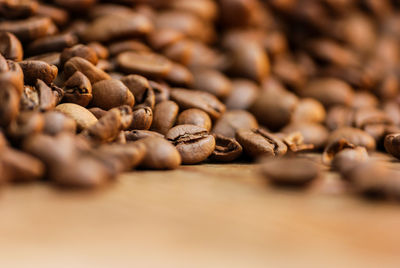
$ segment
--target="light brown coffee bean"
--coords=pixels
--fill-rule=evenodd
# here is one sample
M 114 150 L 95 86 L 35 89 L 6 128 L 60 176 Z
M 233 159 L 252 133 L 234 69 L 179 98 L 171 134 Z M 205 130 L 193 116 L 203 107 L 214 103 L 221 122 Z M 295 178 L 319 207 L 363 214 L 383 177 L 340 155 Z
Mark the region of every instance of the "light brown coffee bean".
M 31 85 L 35 85 L 35 84 L 38 78 L 39 79 L 49 85 L 49 84 L 53 82 L 56 77 L 58 73 L 58 69 L 56 66 L 47 64 L 46 62 L 40 61 L 32 60 L 30 61 L 23 61 L 19 62 L 19 64 L 24 74 L 24 79 L 25 83 Z
M 321 123 L 325 121 L 326 113 L 324 106 L 318 101 L 314 99 L 308 98 L 303 98 L 305 99 L 300 99 L 293 113 L 291 120 L 296 123 L 301 121 L 304 122 Z
M 72 103 L 65 103 L 57 105 L 55 109 L 65 114 L 70 117 L 76 122 L 78 130 L 80 131 L 84 129 L 86 129 L 94 124 L 96 124 L 98 120 L 97 119 L 90 111 L 83 107 L 79 105 Z
M 208 92 L 214 95 L 220 99 L 225 99 L 231 92 L 232 88 L 232 84 L 230 80 L 226 76 L 219 72 L 215 70 L 209 69 L 194 69 L 193 72 L 194 81 L 193 82 L 193 88 L 196 89 Z
M 207 130 L 201 127 L 187 124 L 188 125 L 178 125 L 170 129 L 165 136 L 171 143 L 175 145 L 182 158 L 182 163 L 187 164 L 193 164 L 201 162 L 208 158 L 211 155 L 215 148 L 215 140 L 213 136 L 209 134 Z
M 79 71 L 83 73 L 90 81 L 93 84 L 100 81 L 105 80 L 111 79 L 111 78 L 108 74 L 101 70 L 85 59 L 80 57 L 73 57 L 67 61 L 64 66 L 64 73 L 66 77 L 70 77 L 72 75 L 77 71 Z
M 9 32 L 13 34 L 20 40 L 23 42 L 28 41 L 34 40 L 43 36 L 47 35 L 48 31 L 51 27 L 55 27 L 55 26 L 49 17 L 31 17 L 25 20 L 9 21 L 4 21 L 0 22 L 0 32 Z
M 89 104 L 93 97 L 92 92 L 92 86 L 88 78 L 81 72 L 77 71 L 66 81 L 63 88 L 64 94 L 63 101 L 77 104 L 85 107 Z
M 155 104 L 155 95 L 153 89 L 150 85 L 149 81 L 144 77 L 139 75 L 130 75 L 123 77 L 120 79 L 122 83 L 124 83 L 128 88 L 135 98 L 135 103 L 139 105 L 142 105 L 147 106 L 153 109 Z
M 151 126 L 153 121 L 153 113 L 150 107 L 144 106 L 135 106 L 133 109 L 133 119 L 129 129 L 140 130 L 146 130 L 150 129 Z
M 5 32 L 0 32 L 0 54 L 1 54 L 7 59 L 15 61 L 21 61 L 23 58 L 23 49 L 21 43 L 16 36 L 11 33 Z

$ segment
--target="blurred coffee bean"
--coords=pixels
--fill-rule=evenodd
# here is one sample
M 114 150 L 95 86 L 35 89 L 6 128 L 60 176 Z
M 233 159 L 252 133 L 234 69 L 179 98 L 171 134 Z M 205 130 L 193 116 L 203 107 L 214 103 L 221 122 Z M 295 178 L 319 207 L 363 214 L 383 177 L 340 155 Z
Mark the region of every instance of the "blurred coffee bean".
M 329 136 L 329 132 L 323 125 L 315 123 L 309 122 L 294 122 L 289 124 L 282 129 L 282 132 L 287 134 L 297 132 L 301 133 L 304 140 L 304 144 L 313 144 L 315 149 L 320 149 L 324 147 L 327 141 Z
M 244 79 L 233 79 L 232 82 L 232 89 L 230 93 L 226 99 L 225 98 L 225 103 L 228 109 L 248 109 L 253 103 L 256 99 L 259 93 L 259 88 L 256 83 L 250 80 Z
M 16 36 L 11 33 L 5 32 L 0 32 L 0 54 L 1 54 L 7 59 L 17 61 L 21 61 L 23 58 L 23 54 L 24 54 L 22 46 L 20 42 Z
M 330 134 L 327 142 L 327 146 L 342 139 L 346 140 L 347 142 L 356 146 L 360 146 L 364 147 L 368 150 L 374 150 L 376 147 L 376 143 L 374 138 L 366 132 L 362 130 L 356 128 L 348 127 L 343 127 L 334 131 Z
M 212 123 L 210 118 L 208 114 L 205 112 L 201 110 L 194 108 L 190 109 L 188 109 L 180 113 L 177 119 L 177 125 L 189 124 L 198 126 L 204 128 L 208 131 L 210 131 L 212 126 Z
M 143 139 L 149 137 L 155 137 L 164 138 L 164 135 L 154 131 L 146 130 L 133 130 L 129 131 L 124 131 L 127 141 L 135 141 Z
M 207 69 L 194 69 L 193 72 L 194 81 L 193 82 L 193 88 L 205 91 L 210 93 L 214 95 L 220 99 L 223 99 L 230 95 L 232 89 L 232 85 L 229 79 L 221 73 L 215 70 Z
M 73 119 L 76 123 L 78 130 L 80 131 L 89 127 L 94 124 L 98 121 L 97 119 L 90 111 L 83 107 L 79 105 L 72 103 L 65 103 L 57 105 L 55 109 L 65 114 Z
M 20 40 L 23 42 L 27 41 L 31 41 L 36 39 L 47 35 L 48 31 L 51 27 L 55 27 L 53 23 L 50 18 L 46 17 L 31 17 L 23 20 L 11 21 L 4 21 L 0 22 L 0 32 L 9 32 L 13 34 Z
M 321 123 L 325 121 L 326 114 L 324 106 L 318 101 L 314 99 L 310 98 L 303 98 L 305 99 L 300 99 L 293 113 L 291 120 L 295 122 L 300 122 L 300 121 L 304 122 Z
M 73 134 L 76 132 L 77 126 L 76 122 L 71 118 L 58 111 L 49 111 L 44 114 L 44 122 L 43 133 L 50 135 L 56 135 L 61 132 L 69 132 Z
M 215 123 L 212 132 L 218 134 L 222 135 L 229 138 L 234 138 L 238 130 L 243 129 L 257 129 L 258 125 L 257 121 L 254 116 L 250 113 L 244 110 L 231 110 L 233 111 L 228 111 L 223 114 Z
M 181 163 L 181 158 L 180 154 L 176 148 L 168 141 L 163 138 L 155 137 L 148 137 L 140 140 L 146 147 L 146 153 L 143 160 L 140 165 L 140 166 L 144 168 L 157 169 L 174 169 L 178 167 Z
M 157 104 L 154 109 L 153 116 L 153 121 L 151 127 L 151 129 L 155 131 L 165 135 L 174 125 L 178 115 L 179 109 L 178 105 L 173 101 L 164 101 Z

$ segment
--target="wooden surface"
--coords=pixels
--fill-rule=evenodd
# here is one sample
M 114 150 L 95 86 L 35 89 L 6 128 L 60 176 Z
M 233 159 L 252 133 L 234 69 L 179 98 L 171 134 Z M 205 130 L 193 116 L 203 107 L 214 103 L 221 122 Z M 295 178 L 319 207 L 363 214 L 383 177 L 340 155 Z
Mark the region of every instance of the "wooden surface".
M 331 174 L 324 176 L 314 191 L 305 192 L 276 188 L 268 185 L 258 174 L 256 165 L 209 165 L 185 166 L 176 171 L 160 172 L 138 171 L 121 176 L 116 183 L 95 192 L 75 191 L 62 191 L 45 184 L 17 185 L 5 187 L 2 191 L 0 201 L 0 267 L 221 267 L 400 267 L 400 204 L 369 202 L 340 191 L 325 190 L 337 185 L 338 177 Z

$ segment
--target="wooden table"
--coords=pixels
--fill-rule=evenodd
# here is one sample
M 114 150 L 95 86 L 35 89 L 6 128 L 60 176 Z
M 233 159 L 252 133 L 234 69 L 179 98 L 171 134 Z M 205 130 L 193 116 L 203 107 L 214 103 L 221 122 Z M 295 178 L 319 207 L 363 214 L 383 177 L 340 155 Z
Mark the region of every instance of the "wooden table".
M 178 170 L 165 172 L 149 171 L 132 172 L 121 176 L 116 183 L 97 191 L 63 191 L 45 184 L 16 185 L 4 187 L 0 197 L 0 267 L 69 267 L 299 267 L 400 267 L 400 204 L 366 201 L 354 195 L 328 190 L 329 194 L 323 185 L 331 184 L 336 185 L 339 179 L 335 174 L 326 173 L 317 191 L 296 191 L 269 186 L 257 171 L 257 166 L 244 164 L 208 165 L 184 166 Z

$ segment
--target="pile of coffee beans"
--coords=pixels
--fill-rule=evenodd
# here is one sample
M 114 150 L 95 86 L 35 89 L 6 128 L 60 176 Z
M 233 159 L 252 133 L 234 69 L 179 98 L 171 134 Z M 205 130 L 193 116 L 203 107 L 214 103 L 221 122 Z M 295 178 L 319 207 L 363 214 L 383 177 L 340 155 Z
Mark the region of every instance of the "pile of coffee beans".
M 93 188 L 106 184 L 120 173 L 134 169 L 176 169 L 182 164 L 195 164 L 207 162 L 261 161 L 261 171 L 272 184 L 306 187 L 321 176 L 321 170 L 328 169 L 339 173 L 351 190 L 357 193 L 390 198 L 400 197 L 400 169 L 371 156 L 377 151 L 386 152 L 400 159 L 400 3 L 395 0 L 120 0 L 113 1 L 92 0 L 0 0 L 0 182 L 49 181 L 59 186 Z M 309 152 L 320 152 L 320 161 L 310 161 Z

